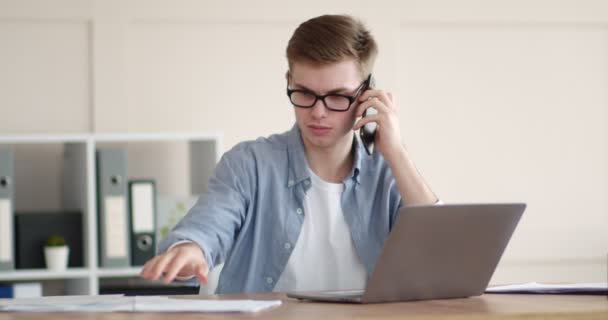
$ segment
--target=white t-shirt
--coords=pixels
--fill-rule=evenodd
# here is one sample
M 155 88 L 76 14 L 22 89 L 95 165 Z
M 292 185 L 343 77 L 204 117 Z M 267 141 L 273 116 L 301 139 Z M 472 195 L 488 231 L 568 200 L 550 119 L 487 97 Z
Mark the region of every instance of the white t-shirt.
M 355 250 L 348 225 L 345 221 L 341 205 L 341 196 L 345 185 L 325 182 L 317 176 L 312 174 L 312 184 L 306 195 L 304 203 L 304 221 L 296 244 L 284 270 L 274 288 L 274 292 L 364 289 L 367 276 L 366 271 Z

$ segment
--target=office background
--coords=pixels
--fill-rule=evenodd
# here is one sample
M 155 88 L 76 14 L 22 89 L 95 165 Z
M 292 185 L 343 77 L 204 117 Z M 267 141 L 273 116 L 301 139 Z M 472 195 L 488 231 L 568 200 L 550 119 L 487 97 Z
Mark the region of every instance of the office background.
M 285 94 L 285 45 L 298 23 L 323 13 L 347 13 L 362 18 L 379 42 L 380 50 L 375 72 L 378 86 L 394 92 L 399 107 L 403 140 L 432 189 L 446 202 L 482 202 L 525 201 L 529 206 L 493 279 L 493 283 L 532 281 L 601 281 L 607 278 L 608 239 L 608 1 L 472 1 L 232 1 L 0 0 L 0 134 L 108 132 L 221 132 L 224 152 L 240 141 L 289 130 L 295 119 Z M 16 206 L 24 210 L 59 207 L 60 163 L 38 159 L 37 152 L 62 153 L 58 146 L 22 146 L 21 158 L 31 170 L 21 184 Z M 173 182 L 159 187 L 159 192 L 180 194 L 183 176 L 176 174 Z M 172 157 L 169 146 L 159 157 Z

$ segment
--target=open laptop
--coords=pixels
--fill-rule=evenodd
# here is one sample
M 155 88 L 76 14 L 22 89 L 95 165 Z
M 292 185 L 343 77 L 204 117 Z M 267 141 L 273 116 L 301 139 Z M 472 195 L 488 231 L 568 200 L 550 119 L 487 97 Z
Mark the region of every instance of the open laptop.
M 497 265 L 526 207 L 524 203 L 506 203 L 504 204 L 468 204 L 421 206 L 409 206 L 401 208 L 398 219 L 384 245 L 382 252 L 366 285 L 365 290 L 306 292 L 288 292 L 287 297 L 308 300 L 334 302 L 373 303 L 466 297 L 480 295 L 484 292 Z

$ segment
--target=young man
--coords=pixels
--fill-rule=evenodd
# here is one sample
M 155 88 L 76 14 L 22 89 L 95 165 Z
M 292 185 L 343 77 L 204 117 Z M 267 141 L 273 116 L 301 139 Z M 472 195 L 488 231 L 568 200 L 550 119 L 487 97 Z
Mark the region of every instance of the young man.
M 142 278 L 155 280 L 162 276 L 167 284 L 177 278 L 195 277 L 200 283 L 206 284 L 209 269 L 225 261 L 217 289 L 219 293 L 361 289 L 372 270 L 401 206 L 413 204 L 432 204 L 438 201 L 417 171 L 402 143 L 396 106 L 390 93 L 369 86 L 369 79 L 377 52 L 377 46 L 369 31 L 358 21 L 348 16 L 325 15 L 306 21 L 297 28 L 288 44 L 287 93 L 294 108 L 297 123 L 290 131 L 254 141 L 240 143 L 223 156 L 210 180 L 208 191 L 159 246 L 159 255 L 147 262 L 141 273 Z M 367 155 L 355 131 L 370 121 L 376 122 L 375 149 L 371 155 Z M 368 107 L 374 107 L 379 113 L 359 119 Z

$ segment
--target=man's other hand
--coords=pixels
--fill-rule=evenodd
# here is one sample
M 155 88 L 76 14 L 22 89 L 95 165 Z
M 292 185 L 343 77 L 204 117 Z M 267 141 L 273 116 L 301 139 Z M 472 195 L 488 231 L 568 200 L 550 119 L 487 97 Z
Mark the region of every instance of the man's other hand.
M 162 276 L 163 282 L 167 284 L 171 282 L 177 277 L 190 277 L 195 276 L 198 281 L 202 284 L 207 284 L 208 280 L 209 267 L 203 253 L 202 249 L 194 243 L 189 242 L 177 245 L 164 253 L 158 255 L 146 262 L 140 274 L 141 277 L 148 280 L 157 280 Z

